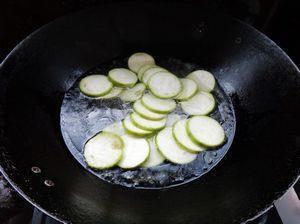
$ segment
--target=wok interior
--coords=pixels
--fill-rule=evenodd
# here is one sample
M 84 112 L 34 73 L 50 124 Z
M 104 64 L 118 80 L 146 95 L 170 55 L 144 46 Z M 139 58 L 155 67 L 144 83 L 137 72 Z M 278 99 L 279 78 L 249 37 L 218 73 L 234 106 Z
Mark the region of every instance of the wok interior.
M 266 208 L 294 181 L 299 172 L 300 145 L 299 126 L 300 78 L 298 70 L 286 55 L 266 37 L 232 19 L 216 16 L 207 16 L 196 9 L 185 5 L 179 6 L 162 5 L 158 8 L 152 5 L 137 5 L 125 4 L 121 8 L 111 5 L 77 14 L 55 21 L 27 39 L 9 56 L 0 68 L 0 115 L 1 165 L 7 176 L 35 203 L 62 220 L 71 220 L 75 223 L 93 223 L 101 221 L 105 223 L 164 223 L 228 223 L 244 221 Z M 228 154 L 216 167 L 197 181 L 167 190 L 139 190 L 126 188 L 105 183 L 82 168 L 73 158 L 67 149 L 61 134 L 59 121 L 61 104 L 65 93 L 74 83 L 79 76 L 92 67 L 121 56 L 125 57 L 136 51 L 144 51 L 154 55 L 171 56 L 184 60 L 197 63 L 213 73 L 227 95 L 231 98 L 236 116 L 236 131 L 235 138 Z M 55 188 L 49 189 L 41 184 L 46 177 L 55 181 Z M 31 166 L 39 166 L 42 170 L 41 176 L 33 175 L 30 171 Z

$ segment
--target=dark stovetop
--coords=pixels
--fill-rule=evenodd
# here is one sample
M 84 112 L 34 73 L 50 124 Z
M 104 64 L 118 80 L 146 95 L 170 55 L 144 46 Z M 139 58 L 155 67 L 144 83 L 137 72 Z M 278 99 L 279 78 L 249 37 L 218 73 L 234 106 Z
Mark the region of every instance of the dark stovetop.
M 298 66 L 300 65 L 300 46 L 297 41 L 300 39 L 300 32 L 296 32 L 300 26 L 300 18 L 296 2 L 289 0 L 286 1 L 282 0 L 202 0 L 203 7 L 208 7 L 211 9 L 232 15 L 252 25 L 266 34 L 285 50 Z M 50 1 L 22 0 L 10 0 L 8 1 L 0 1 L 0 63 L 13 48 L 18 43 L 29 34 L 43 25 L 59 17 L 69 13 L 111 1 L 106 0 L 54 0 Z M 33 209 L 28 202 L 23 199 L 11 188 L 0 173 L 0 224 L 19 224 L 30 223 L 32 215 Z M 250 223 L 256 223 L 279 224 L 281 222 L 275 209 L 271 209 L 265 217 L 256 220 Z M 295 186 L 297 193 L 300 194 L 300 184 Z M 182 0 L 179 2 L 196 2 L 196 0 Z M 264 222 L 265 218 L 268 221 Z

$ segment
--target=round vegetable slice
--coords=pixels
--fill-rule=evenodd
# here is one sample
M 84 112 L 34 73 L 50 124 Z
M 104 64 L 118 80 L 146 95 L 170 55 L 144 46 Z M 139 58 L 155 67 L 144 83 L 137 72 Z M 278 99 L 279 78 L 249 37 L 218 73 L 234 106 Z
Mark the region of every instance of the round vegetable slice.
M 180 120 L 188 118 L 187 117 L 187 115 L 183 114 L 169 114 L 167 117 L 167 119 L 166 126 L 169 127 L 173 126 L 174 124 Z
M 147 84 L 152 94 L 160 98 L 167 99 L 172 98 L 179 94 L 182 90 L 182 85 L 179 79 L 174 75 L 168 72 L 158 72 L 153 75 L 152 75 Z
M 175 140 L 184 148 L 191 152 L 200 152 L 205 150 L 205 147 L 195 143 L 190 137 L 187 132 L 186 128 L 187 122 L 187 120 L 179 120 L 173 127 L 173 135 Z
M 152 134 L 152 132 L 150 131 L 145 130 L 138 127 L 134 124 L 132 122 L 130 116 L 127 116 L 123 121 L 123 125 L 126 131 L 131 134 L 139 136 L 146 136 Z
M 191 98 L 189 100 L 181 102 L 181 106 L 183 110 L 184 111 L 188 114 L 193 115 L 206 115 L 210 113 L 214 110 L 216 102 L 212 94 L 205 92 L 201 91 Z
M 136 113 L 132 113 L 130 116 L 133 123 L 138 127 L 142 129 L 151 131 L 158 130 L 159 130 L 165 127 L 166 122 L 166 118 L 164 118 L 160 120 L 152 120 L 146 119 L 142 117 Z
M 109 125 L 102 130 L 104 132 L 110 132 L 115 134 L 120 135 L 120 136 L 125 134 L 125 130 L 121 121 L 120 121 L 113 123 Z
M 187 129 L 188 133 L 194 141 L 205 146 L 210 147 L 215 147 L 221 145 L 225 140 L 225 133 L 222 127 L 217 121 L 212 118 L 205 116 L 195 116 L 191 118 L 190 118 L 187 123 Z
M 155 63 L 155 62 L 154 58 L 150 55 L 146 53 L 140 52 L 138 53 L 136 53 L 130 56 L 128 60 L 128 65 L 129 69 L 137 73 L 142 66 L 147 64 L 154 65 Z
M 121 100 L 129 102 L 133 102 L 141 98 L 143 94 L 146 89 L 146 87 L 143 83 L 139 83 L 134 86 L 134 87 L 124 90 L 119 96 Z
M 175 97 L 175 99 L 180 100 L 186 100 L 190 98 L 196 94 L 198 89 L 197 83 L 194 81 L 193 80 L 184 78 L 185 79 L 180 79 L 181 83 L 182 83 L 182 87 L 183 87 L 181 92 Z
M 137 138 L 129 135 L 123 135 L 121 137 L 124 143 L 123 154 L 121 159 L 118 164 L 119 167 L 126 169 L 134 168 L 145 162 L 149 155 L 150 151 L 149 143 L 145 139 L 141 138 Z
M 211 92 L 214 88 L 215 84 L 215 79 L 213 75 L 209 72 L 204 70 L 198 70 L 194 71 L 188 75 L 187 76 L 186 78 L 193 80 L 196 82 L 200 90 L 207 92 Z
M 111 91 L 105 95 L 101 96 L 102 97 L 97 97 L 97 99 L 109 99 L 117 97 L 123 90 L 123 88 L 117 87 L 113 87 Z
M 158 133 L 155 140 L 156 140 L 156 144 L 159 150 L 166 159 L 174 163 L 179 164 L 185 164 L 191 162 L 196 159 L 197 155 L 198 154 L 191 153 L 183 149 L 175 140 L 172 133 L 172 129 L 171 127 L 167 127 Z
M 156 67 L 156 65 L 152 64 L 147 64 L 143 65 L 139 70 L 138 73 L 138 78 L 141 82 L 143 77 L 143 76 L 146 70 L 147 70 L 153 67 Z
M 133 105 L 133 108 L 135 112 L 139 114 L 141 116 L 147 119 L 154 120 L 158 120 L 162 119 L 167 115 L 163 114 L 157 113 L 150 110 L 141 103 L 141 100 L 137 100 Z
M 137 77 L 136 74 L 129 70 L 124 68 L 116 68 L 109 71 L 108 76 L 110 80 L 115 86 L 124 87 L 130 87 L 134 86 L 137 81 Z
M 88 166 L 94 169 L 106 169 L 112 167 L 118 163 L 122 156 L 123 142 L 121 138 L 117 135 L 112 133 L 104 132 L 100 132 L 102 133 L 98 134 L 92 138 L 85 144 L 84 149 L 84 156 L 86 163 L 87 161 Z
M 88 76 L 87 76 L 80 81 L 79 86 L 81 92 L 88 96 L 95 97 L 103 96 L 111 91 L 113 87 L 113 85 L 106 76 L 102 75 L 90 75 Z
M 144 167 L 151 167 L 159 165 L 164 162 L 165 158 L 162 155 L 158 150 L 155 143 L 154 136 L 154 138 L 149 139 L 147 140 L 149 143 L 150 149 L 150 153 L 148 159 L 141 165 Z
M 148 108 L 150 110 L 154 112 L 161 113 L 168 113 L 172 111 L 176 108 L 176 104 L 174 100 L 170 99 L 161 99 L 154 96 L 150 94 L 144 94 L 144 95 L 141 100 L 142 104 Z
M 161 67 L 157 66 L 153 67 L 152 67 L 148 69 L 144 72 L 144 74 L 142 78 L 143 83 L 147 85 L 148 82 L 153 75 L 159 72 L 163 72 L 161 71 L 167 72 L 167 70 Z

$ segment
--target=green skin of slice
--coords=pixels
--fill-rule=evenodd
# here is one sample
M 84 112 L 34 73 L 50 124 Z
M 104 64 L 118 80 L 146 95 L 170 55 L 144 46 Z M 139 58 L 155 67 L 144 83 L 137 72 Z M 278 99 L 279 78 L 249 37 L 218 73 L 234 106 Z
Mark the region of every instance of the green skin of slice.
M 143 99 L 141 99 L 141 103 L 148 109 L 154 112 L 162 114 L 167 114 L 173 111 L 176 107 L 176 104 L 175 107 L 169 110 L 164 111 L 158 110 L 157 110 L 154 108 L 152 108 L 146 105 L 143 101 Z
M 190 132 L 189 124 L 191 120 L 188 120 L 187 123 L 187 132 L 192 141 L 196 142 L 195 143 L 207 148 L 215 148 L 222 145 L 223 143 L 224 145 L 224 143 L 226 139 L 226 135 L 224 135 L 224 139 L 223 139 L 222 143 L 218 144 L 220 145 L 211 145 L 201 142 L 196 138 L 195 139 L 195 135 L 194 137 L 191 131 Z
M 181 101 L 185 101 L 191 98 L 196 95 L 196 94 L 198 91 L 198 84 L 197 87 L 193 93 L 194 94 L 192 94 L 188 97 L 178 97 L 180 98 L 175 97 L 175 99 Z M 182 91 L 183 89 L 183 83 L 182 85 Z M 179 93 L 177 96 L 178 96 L 181 94 Z
M 126 128 L 126 125 L 125 127 L 124 122 L 122 122 L 122 124 L 126 132 L 131 135 L 139 137 L 148 137 L 152 135 L 153 133 L 152 132 L 148 134 L 145 134 L 134 132 Z
M 135 121 L 132 116 L 132 113 L 130 116 L 132 123 L 141 129 L 148 131 L 157 131 L 163 129 L 165 126 L 161 128 L 157 129 L 146 127 L 142 126 Z
M 81 85 L 82 85 L 80 81 L 79 88 L 80 90 L 84 95 L 95 98 L 96 97 L 100 97 L 105 95 L 109 93 L 113 88 L 113 84 L 112 83 L 110 87 L 107 91 L 100 93 L 102 94 L 90 94 L 90 93 L 85 91 L 84 88 L 83 89 Z
M 101 167 L 102 168 L 96 167 L 94 167 L 87 163 L 87 161 L 86 161 L 84 157 L 84 160 L 88 166 L 92 169 L 97 171 L 100 170 L 109 169 L 113 167 L 119 163 L 119 162 L 122 158 L 122 153 L 121 153 L 118 159 L 117 161 L 116 159 L 116 162 L 107 166 Z M 97 135 L 103 133 L 107 133 L 116 137 L 119 139 L 122 145 L 121 147 L 123 148 L 124 147 L 124 143 L 121 137 L 120 136 L 113 133 L 107 132 L 101 132 L 97 134 L 91 138 L 89 139 L 91 139 Z

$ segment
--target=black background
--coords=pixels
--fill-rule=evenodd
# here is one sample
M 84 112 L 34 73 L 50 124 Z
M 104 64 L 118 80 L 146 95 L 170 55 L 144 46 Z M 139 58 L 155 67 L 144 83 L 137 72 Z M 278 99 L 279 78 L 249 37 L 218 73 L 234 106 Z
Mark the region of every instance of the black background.
M 198 0 L 203 6 L 215 11 L 228 14 L 238 18 L 252 25 L 264 33 L 277 43 L 292 59 L 299 67 L 300 64 L 300 34 L 299 30 L 300 24 L 299 7 L 297 7 L 297 1 L 286 0 L 203 0 Z M 76 11 L 111 2 L 106 0 L 51 0 L 53 1 L 42 0 L 38 1 L 34 0 L 0 0 L 0 63 L 13 48 L 23 39 L 33 31 L 59 17 Z M 0 174 L 0 223 L 29 223 L 32 213 L 32 209 L 29 204 L 19 197 L 8 185 Z M 281 223 L 274 209 L 269 212 L 268 223 L 276 224 Z M 197 2 L 191 0 L 187 1 L 183 0 L 179 2 Z M 299 183 L 296 188 L 300 194 Z M 139 0 L 135 2 L 139 5 Z M 154 5 L 156 1 L 152 1 Z

